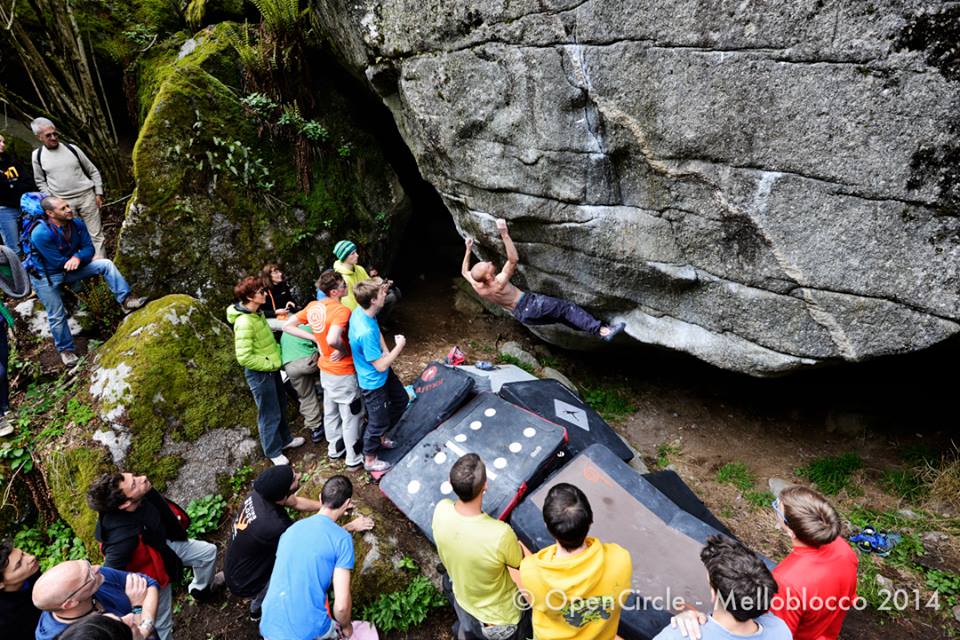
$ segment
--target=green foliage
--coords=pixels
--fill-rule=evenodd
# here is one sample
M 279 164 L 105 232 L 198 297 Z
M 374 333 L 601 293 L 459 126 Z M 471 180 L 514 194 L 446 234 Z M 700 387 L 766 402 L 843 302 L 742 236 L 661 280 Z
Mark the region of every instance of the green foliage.
M 86 557 L 86 550 L 82 541 L 64 521 L 58 520 L 47 527 L 40 525 L 19 531 L 14 538 L 14 546 L 38 558 L 41 569 L 45 571 L 56 564 L 68 560 L 81 559 Z
M 276 111 L 280 108 L 278 104 L 266 94 L 255 92 L 240 99 L 241 103 L 252 111 L 259 117 L 264 120 L 271 120 Z
M 746 491 L 754 486 L 755 478 L 753 474 L 744 463 L 738 462 L 724 464 L 717 472 L 716 477 L 717 482 L 723 484 L 730 484 L 742 491 Z
M 498 363 L 515 365 L 534 376 L 536 373 L 536 369 L 528 363 L 522 361 L 514 356 L 507 354 L 499 354 L 497 360 Z
M 917 501 L 927 496 L 929 492 L 929 488 L 915 469 L 888 469 L 883 472 L 882 479 L 882 486 L 886 491 L 906 500 L 913 501 Z
M 614 420 L 622 418 L 637 411 L 637 408 L 629 396 L 627 390 L 621 387 L 610 386 L 582 387 L 584 394 L 584 401 L 602 416 L 605 420 Z
M 406 631 L 412 627 L 422 623 L 433 609 L 446 606 L 448 601 L 425 576 L 417 575 L 404 590 L 381 595 L 372 603 L 362 608 L 359 618 L 373 623 L 381 633 L 393 631 Z
M 103 279 L 99 279 L 85 281 L 80 285 L 75 293 L 78 303 L 78 310 L 77 319 L 84 331 L 98 334 L 104 336 L 112 334 L 124 317 L 124 312 Z
M 299 0 L 251 0 L 261 14 L 264 28 L 274 36 L 295 30 L 302 13 L 299 9 Z
M 679 454 L 682 450 L 680 445 L 676 443 L 671 443 L 665 442 L 658 445 L 657 452 L 656 464 L 658 468 L 666 468 L 670 463 L 670 457 Z
M 185 10 L 185 17 L 189 25 L 194 29 L 198 29 L 202 23 L 205 13 L 207 0 L 190 0 L 190 1 Z
M 196 177 L 212 179 L 210 188 L 215 190 L 219 180 L 227 180 L 250 191 L 271 191 L 275 184 L 270 178 L 270 172 L 262 158 L 247 145 L 237 139 L 229 139 L 215 135 L 206 138 L 207 130 L 200 110 L 194 109 L 195 120 L 192 125 L 192 135 L 186 139 L 185 144 L 177 143 L 167 147 L 164 152 L 164 158 L 177 163 L 183 163 L 192 168 Z
M 960 574 L 933 569 L 925 571 L 926 585 L 929 589 L 937 592 L 950 608 L 954 607 L 960 600 Z
M 863 467 L 863 460 L 856 453 L 846 453 L 841 455 L 817 458 L 807 465 L 796 470 L 796 474 L 814 483 L 825 495 L 836 495 L 843 489 L 848 487 L 853 473 Z
M 245 464 L 238 468 L 229 479 L 229 485 L 234 495 L 237 495 L 241 493 L 253 478 L 255 471 L 251 466 Z
M 877 580 L 879 573 L 876 559 L 869 555 L 861 555 L 858 566 L 857 595 L 861 597 L 866 601 L 870 608 L 887 616 L 895 611 L 891 608 L 881 608 L 887 600 L 888 596 L 879 592 L 881 588 Z
M 925 552 L 924 547 L 920 538 L 917 534 L 909 533 L 904 533 L 899 543 L 891 550 L 890 554 L 886 557 L 886 561 L 891 564 L 910 568 L 915 566 L 916 562 Z
M 398 564 L 399 568 L 409 570 L 416 570 L 417 568 L 416 562 L 409 556 L 403 556 L 400 560 Z
M 880 531 L 891 531 L 902 532 L 910 530 L 923 532 L 933 528 L 933 522 L 929 513 L 921 510 L 915 510 L 916 518 L 907 518 L 894 511 L 883 511 L 858 505 L 852 508 L 846 513 L 846 517 L 854 527 L 861 528 L 868 526 L 872 526 Z M 946 524 L 940 521 L 940 525 Z
M 747 491 L 744 493 L 744 497 L 752 506 L 759 508 L 768 508 L 774 500 L 776 496 L 772 493 L 768 491 Z
M 187 533 L 189 537 L 195 538 L 207 533 L 214 531 L 220 526 L 226 511 L 227 504 L 225 498 L 218 494 L 211 494 L 201 498 L 192 500 L 186 509 L 191 521 Z
M 83 426 L 90 422 L 96 415 L 92 408 L 76 398 L 69 398 L 67 405 L 67 417 L 68 421 L 79 426 Z

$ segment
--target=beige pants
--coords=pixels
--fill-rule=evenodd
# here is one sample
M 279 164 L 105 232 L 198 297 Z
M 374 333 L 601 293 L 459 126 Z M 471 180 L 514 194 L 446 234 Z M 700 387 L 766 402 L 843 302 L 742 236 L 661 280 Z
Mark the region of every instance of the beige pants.
M 93 188 L 73 198 L 66 199 L 74 212 L 78 213 L 86 226 L 92 241 L 95 251 L 94 259 L 105 259 L 104 246 L 105 241 L 103 233 L 99 208 L 96 203 L 96 195 Z

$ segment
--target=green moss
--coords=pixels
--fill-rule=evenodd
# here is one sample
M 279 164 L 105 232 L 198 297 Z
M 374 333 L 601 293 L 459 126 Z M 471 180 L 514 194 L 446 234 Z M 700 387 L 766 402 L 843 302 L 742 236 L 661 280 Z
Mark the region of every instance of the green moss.
M 147 473 L 159 488 L 176 476 L 182 460 L 175 456 L 159 457 L 165 439 L 192 442 L 212 428 L 255 425 L 255 410 L 242 378 L 241 369 L 234 359 L 233 338 L 227 326 L 214 317 L 196 300 L 184 295 L 171 295 L 151 303 L 125 321 L 114 336 L 100 347 L 98 363 L 101 369 L 129 370 L 125 380 L 130 389 L 123 397 L 112 402 L 104 400 L 100 406 L 101 415 L 123 406 L 123 415 L 132 435 L 132 444 L 127 456 L 126 466 L 132 471 Z
M 57 445 L 53 445 L 50 450 L 43 453 L 42 469 L 56 509 L 64 519 L 81 539 L 91 558 L 99 557 L 99 547 L 94 537 L 97 514 L 87 507 L 84 497 L 86 489 L 98 475 L 112 468 L 109 456 L 104 449 L 97 446 L 69 448 L 65 450 L 58 450 Z

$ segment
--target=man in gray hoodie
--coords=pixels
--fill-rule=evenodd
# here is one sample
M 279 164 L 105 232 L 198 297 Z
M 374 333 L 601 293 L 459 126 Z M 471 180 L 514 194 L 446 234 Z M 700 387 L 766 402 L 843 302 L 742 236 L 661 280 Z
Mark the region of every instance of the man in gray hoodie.
M 88 230 L 95 249 L 95 260 L 105 258 L 103 246 L 105 242 L 101 224 L 100 209 L 103 203 L 104 190 L 102 177 L 98 169 L 80 149 L 69 143 L 60 143 L 54 123 L 45 118 L 37 118 L 31 122 L 31 129 L 42 145 L 31 154 L 35 182 L 38 190 L 66 200 L 74 211 L 79 213 Z

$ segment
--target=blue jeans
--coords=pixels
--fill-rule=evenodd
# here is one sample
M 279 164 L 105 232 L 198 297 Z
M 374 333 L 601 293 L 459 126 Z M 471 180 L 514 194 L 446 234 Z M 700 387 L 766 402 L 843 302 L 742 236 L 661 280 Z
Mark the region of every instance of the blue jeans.
M 602 323 L 579 306 L 567 300 L 530 292 L 524 292 L 513 310 L 513 317 L 524 324 L 533 326 L 560 323 L 577 330 L 583 331 L 598 336 Z
M 4 206 L 0 206 L 0 234 L 3 244 L 19 253 L 19 235 L 18 226 L 19 210 L 14 208 Z
M 261 372 L 244 368 L 244 373 L 249 387 L 254 397 L 258 410 L 258 428 L 262 447 L 266 457 L 273 458 L 281 455 L 283 446 L 291 443 L 292 437 L 286 420 L 285 409 L 286 398 L 281 377 L 278 371 L 274 372 Z
M 108 287 L 114 295 L 117 302 L 122 304 L 130 293 L 130 287 L 111 260 L 102 259 L 93 261 L 74 270 L 49 275 L 49 281 L 47 276 L 29 275 L 32 285 L 47 312 L 49 325 L 57 351 L 74 351 L 74 345 L 67 321 L 66 312 L 62 301 L 61 288 L 88 278 L 103 276 Z

